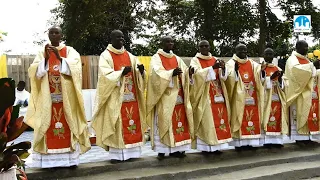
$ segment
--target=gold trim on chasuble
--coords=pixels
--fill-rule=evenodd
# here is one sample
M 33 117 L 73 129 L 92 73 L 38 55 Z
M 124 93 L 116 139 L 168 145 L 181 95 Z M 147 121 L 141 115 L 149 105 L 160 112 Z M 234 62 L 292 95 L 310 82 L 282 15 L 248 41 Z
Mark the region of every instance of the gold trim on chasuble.
M 215 92 L 214 95 L 215 93 L 214 98 L 214 102 L 217 103 L 224 103 L 225 101 L 222 93 L 222 89 L 220 80 L 213 80 L 215 81 L 210 81 L 210 87 L 212 87 L 212 91 Z
M 125 80 L 124 78 L 124 89 L 123 102 L 129 102 L 136 101 L 135 95 L 134 94 L 132 90 L 133 90 L 133 86 L 134 86 L 133 82 L 133 78 L 131 74 L 129 75 L 124 76 Z
M 254 85 L 253 87 L 253 83 L 252 81 L 248 82 L 245 82 L 243 81 L 244 86 L 246 91 L 245 100 L 245 105 L 255 105 L 255 100 L 252 96 L 255 90 Z M 244 80 L 248 80 L 249 78 L 249 74 L 246 70 L 243 74 L 243 76 Z

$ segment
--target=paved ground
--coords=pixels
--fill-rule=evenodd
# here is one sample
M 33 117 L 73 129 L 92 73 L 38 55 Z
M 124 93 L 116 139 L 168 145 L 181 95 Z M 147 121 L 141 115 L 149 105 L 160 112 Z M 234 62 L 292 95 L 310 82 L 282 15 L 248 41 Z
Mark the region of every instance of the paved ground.
M 92 146 L 91 150 L 90 150 L 86 153 L 80 156 L 80 163 L 86 163 L 99 162 L 106 161 L 110 160 L 109 155 L 109 153 L 103 149 L 97 146 Z M 150 142 L 147 142 L 143 148 L 142 151 L 142 157 L 156 156 L 158 154 L 152 150 L 151 151 L 151 147 Z M 27 131 L 29 132 L 25 132 L 13 142 L 18 143 L 24 141 L 31 141 L 32 143 L 33 136 L 33 132 L 31 131 Z M 200 151 L 194 150 L 191 150 L 186 152 L 187 153 L 193 153 L 198 152 Z M 290 141 L 286 141 L 286 143 L 293 143 Z M 233 147 L 230 147 L 230 149 L 233 149 Z
M 109 153 L 103 149 L 97 146 L 92 146 L 91 150 L 90 150 L 86 153 L 80 156 L 80 164 L 85 163 L 98 162 L 110 160 L 109 155 Z M 31 141 L 32 143 L 33 137 L 33 132 L 28 131 L 26 132 L 25 132 L 18 138 L 14 141 L 14 143 L 18 143 L 24 141 Z M 151 147 L 150 142 L 147 142 L 143 148 L 142 151 L 142 157 L 155 156 L 158 154 L 152 150 L 151 151 Z M 199 151 L 192 150 L 187 153 L 197 152 Z
M 133 161 L 120 164 L 112 169 L 108 168 L 92 173 L 85 174 L 81 176 L 67 177 L 66 180 L 94 180 L 98 179 L 141 180 L 158 180 L 162 179 L 179 180 L 183 179 L 198 180 L 246 180 L 288 180 L 315 179 L 320 177 L 320 146 L 308 147 L 299 147 L 295 145 L 287 145 L 282 149 L 277 149 L 269 150 L 264 148 L 260 148 L 256 151 L 246 151 L 239 153 L 232 150 L 226 152 L 219 156 L 204 156 L 200 153 L 193 153 L 188 155 L 185 159 L 174 162 L 169 158 L 162 162 L 148 158 L 142 159 L 138 162 Z M 145 161 L 149 160 L 153 161 L 148 163 Z M 125 165 L 126 167 L 118 168 Z M 138 164 L 142 166 L 137 167 Z

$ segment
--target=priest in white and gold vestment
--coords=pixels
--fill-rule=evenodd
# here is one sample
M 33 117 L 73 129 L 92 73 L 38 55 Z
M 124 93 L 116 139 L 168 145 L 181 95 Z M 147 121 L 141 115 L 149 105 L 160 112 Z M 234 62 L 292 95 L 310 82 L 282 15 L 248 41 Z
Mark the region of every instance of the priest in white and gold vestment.
M 308 45 L 306 41 L 301 40 L 296 43 L 296 51 L 293 51 L 286 64 L 286 70 L 284 76 L 285 90 L 287 102 L 287 106 L 290 107 L 290 111 L 291 135 L 291 140 L 294 140 L 303 145 L 312 143 L 312 141 L 320 140 L 319 106 L 319 81 L 320 77 L 319 68 L 319 60 L 312 62 L 306 57 L 308 50 Z
M 111 34 L 111 43 L 101 55 L 99 61 L 99 77 L 92 126 L 96 132 L 96 144 L 101 147 L 109 151 L 109 156 L 112 161 L 111 162 L 123 161 L 132 158 L 140 158 L 142 151 L 142 147 L 144 144 L 144 131 L 146 130 L 145 121 L 145 102 L 144 98 L 145 78 L 144 66 L 140 64 L 137 58 L 123 48 L 124 38 L 123 33 L 119 30 L 114 30 Z
M 264 97 L 264 88 L 262 84 L 264 80 L 265 74 L 264 70 L 266 66 L 265 65 L 261 66 L 261 65 L 252 60 L 247 57 L 247 48 L 245 44 L 240 44 L 235 47 L 236 54 L 234 54 L 233 58 L 227 62 L 226 66 L 230 70 L 228 79 L 227 79 L 226 83 L 231 106 L 231 130 L 233 141 L 229 144 L 236 147 L 236 150 L 242 150 L 248 148 L 252 148 L 256 147 L 261 146 L 260 142 L 261 132 L 261 123 L 263 119 Z
M 229 149 L 228 143 L 232 140 L 230 129 L 230 121 L 231 111 L 226 87 L 224 82 L 228 76 L 228 71 L 223 61 L 217 59 L 210 54 L 210 45 L 208 41 L 204 40 L 199 43 L 199 53 L 191 60 L 190 67 L 191 74 L 194 72 L 191 79 L 190 94 L 190 98 L 193 109 L 193 115 L 195 131 L 194 131 L 196 140 L 195 141 L 196 149 L 205 153 L 211 152 L 220 154 L 221 150 Z
M 29 159 L 27 160 L 26 165 L 30 167 L 48 168 L 57 167 L 64 167 L 77 166 L 79 163 L 79 157 L 80 153 L 84 153 L 90 149 L 89 134 L 85 114 L 82 93 L 82 65 L 79 53 L 71 47 L 60 43 L 62 33 L 60 27 L 55 26 L 49 29 L 49 38 L 52 44 L 47 44 L 44 49 L 39 52 L 29 69 L 29 74 L 31 86 L 31 95 L 27 112 L 26 123 L 34 129 L 33 152 Z
M 193 137 L 193 121 L 191 104 L 189 98 L 189 81 L 188 68 L 180 57 L 176 56 L 172 51 L 173 47 L 173 40 L 171 36 L 162 37 L 162 43 L 163 49 L 159 49 L 157 53 L 151 59 L 147 91 L 147 108 L 148 124 L 151 128 L 151 139 L 152 147 L 158 154 L 158 159 L 160 160 L 164 158 L 166 153 L 172 156 L 181 158 L 185 156 L 185 151 L 191 149 L 191 141 Z

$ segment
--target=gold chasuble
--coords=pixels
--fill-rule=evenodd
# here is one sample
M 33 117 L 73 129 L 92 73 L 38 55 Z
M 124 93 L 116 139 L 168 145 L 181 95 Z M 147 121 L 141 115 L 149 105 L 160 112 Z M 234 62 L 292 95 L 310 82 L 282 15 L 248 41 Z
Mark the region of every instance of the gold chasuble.
M 316 70 L 312 62 L 311 62 L 304 56 L 294 51 L 287 61 L 286 66 L 286 70 L 284 76 L 285 90 L 287 102 L 287 107 L 291 106 L 290 107 L 291 131 L 291 137 L 295 140 L 308 140 L 310 135 L 312 136 L 320 134 L 319 127 L 319 82 L 320 74 L 318 70 Z M 301 139 L 302 136 L 307 137 L 307 139 Z M 296 129 L 291 129 L 294 127 Z
M 145 128 L 145 114 L 144 93 L 145 81 L 138 69 L 136 65 L 140 64 L 137 58 L 125 50 L 123 49 L 115 49 L 110 43 L 106 50 L 101 54 L 99 62 L 99 76 L 97 88 L 96 102 L 95 105 L 92 126 L 96 132 L 96 144 L 101 147 L 107 150 L 110 148 L 124 149 L 138 147 L 142 146 L 144 142 L 144 135 L 143 131 Z M 122 73 L 125 66 L 132 66 L 132 71 L 122 77 Z
M 195 68 L 195 72 L 193 76 L 193 83 L 190 87 L 190 96 L 191 102 L 193 109 L 194 125 L 195 131 L 195 136 L 200 139 L 204 142 L 209 145 L 215 145 L 232 141 L 229 122 L 231 114 L 230 108 L 229 101 L 226 88 L 224 81 L 220 76 L 222 73 L 222 69 L 213 69 L 212 66 L 216 63 L 216 59 L 210 55 L 209 56 L 205 56 L 199 53 L 191 60 L 190 66 Z
M 147 106 L 148 124 L 151 128 L 152 133 L 156 131 L 160 139 L 161 143 L 169 147 L 176 147 L 191 143 L 191 139 L 193 135 L 193 121 L 191 104 L 189 98 L 189 82 L 188 69 L 183 60 L 172 53 L 166 53 L 162 50 L 160 50 L 151 58 L 149 77 L 147 91 Z M 177 66 L 184 72 L 177 76 L 172 77 L 173 71 Z M 154 148 L 155 139 L 153 135 L 151 135 L 152 144 L 152 148 Z
M 261 124 L 263 116 L 264 94 L 264 88 L 261 81 L 261 66 L 257 63 L 249 59 L 241 59 L 235 55 L 234 55 L 232 59 L 227 62 L 226 66 L 230 71 L 228 78 L 226 82 L 229 97 L 232 111 L 231 116 L 231 128 L 232 136 L 237 139 L 251 139 L 260 138 L 261 134 Z M 238 76 L 234 70 L 235 66 L 235 61 L 237 61 L 239 65 Z
M 48 60 L 48 69 L 41 78 L 36 77 L 38 68 L 44 68 L 44 51 L 40 51 L 31 65 L 29 69 L 29 74 L 31 86 L 31 96 L 29 102 L 28 110 L 26 119 L 26 123 L 34 129 L 34 140 L 33 145 L 34 151 L 42 154 L 53 153 L 65 153 L 75 151 L 78 143 L 82 153 L 87 152 L 90 148 L 89 134 L 86 121 L 82 93 L 82 65 L 79 54 L 71 47 L 62 44 L 57 47 L 63 60 L 62 63 L 66 62 L 70 70 L 70 76 L 60 73 L 59 70 L 63 66 L 60 61 L 56 57 L 54 53 L 50 51 L 50 57 Z
M 287 115 L 288 115 L 287 111 L 285 95 L 284 91 L 281 88 L 281 86 L 279 82 L 278 77 L 276 79 L 272 80 L 270 78 L 274 72 L 278 71 L 282 71 L 281 69 L 273 64 L 268 64 L 265 70 L 266 74 L 265 89 L 265 104 L 263 123 L 262 123 L 264 131 L 265 131 L 266 135 L 276 136 L 279 135 L 287 135 L 288 133 L 288 119 Z

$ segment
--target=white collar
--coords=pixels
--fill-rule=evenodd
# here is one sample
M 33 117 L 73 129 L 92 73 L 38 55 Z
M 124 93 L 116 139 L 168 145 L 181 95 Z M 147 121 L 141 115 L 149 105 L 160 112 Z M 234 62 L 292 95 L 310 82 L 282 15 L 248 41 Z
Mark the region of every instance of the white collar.
M 164 49 L 159 49 L 157 52 L 157 53 L 162 55 L 167 58 L 172 58 L 172 57 L 176 55 L 170 50 L 170 53 L 168 53 L 164 51 L 162 50 Z
M 299 53 L 295 51 L 293 51 L 292 54 L 293 55 L 306 60 L 310 61 L 306 56 L 302 55 Z
M 248 57 L 245 58 L 247 59 L 240 59 L 235 53 L 232 58 L 238 62 L 242 64 L 246 63 L 248 61 Z
M 59 43 L 59 46 L 56 47 L 59 51 L 65 47 L 66 45 L 63 43 Z M 51 45 L 51 44 L 50 43 L 50 45 Z
M 107 50 L 108 50 L 116 54 L 122 54 L 126 51 L 123 46 L 121 49 L 117 49 L 112 46 L 112 44 L 110 44 L 107 46 Z
M 212 58 L 212 56 L 210 52 L 209 51 L 209 55 L 207 56 L 200 53 L 198 53 L 197 52 L 196 57 L 204 60 L 211 60 Z

